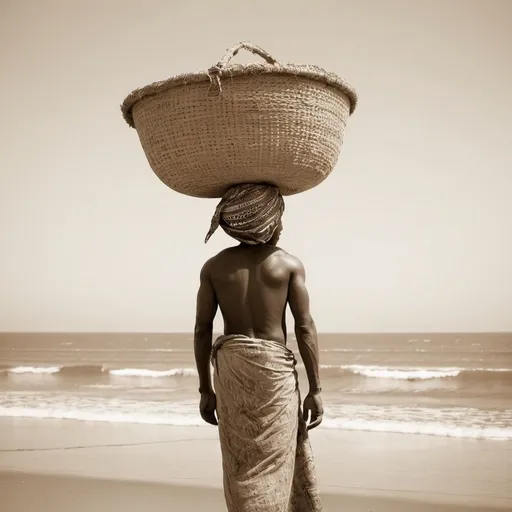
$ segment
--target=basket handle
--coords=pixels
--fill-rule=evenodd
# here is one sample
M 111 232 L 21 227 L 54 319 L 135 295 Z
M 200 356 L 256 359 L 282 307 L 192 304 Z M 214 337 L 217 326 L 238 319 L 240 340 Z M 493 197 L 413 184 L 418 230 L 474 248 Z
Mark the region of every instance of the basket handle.
M 277 63 L 275 59 L 267 52 L 261 48 L 248 41 L 243 41 L 228 49 L 222 59 L 217 63 L 215 67 L 221 69 L 228 65 L 232 58 L 242 49 L 244 49 L 262 57 L 266 62 L 273 65 Z

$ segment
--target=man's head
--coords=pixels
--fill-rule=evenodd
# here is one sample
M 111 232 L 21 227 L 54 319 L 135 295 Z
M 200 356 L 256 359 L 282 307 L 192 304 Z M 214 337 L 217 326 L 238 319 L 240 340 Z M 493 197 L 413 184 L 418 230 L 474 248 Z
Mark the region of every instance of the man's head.
M 226 193 L 218 205 L 211 222 L 211 226 L 205 240 L 205 244 L 220 224 L 229 236 L 244 244 L 253 245 L 269 243 L 273 245 L 277 244 L 282 228 L 281 218 L 284 211 L 284 201 L 277 187 L 265 184 L 242 184 L 231 187 Z
M 278 243 L 283 229 L 283 225 L 282 220 L 280 220 L 278 225 L 269 241 L 266 243 L 269 245 L 276 246 Z

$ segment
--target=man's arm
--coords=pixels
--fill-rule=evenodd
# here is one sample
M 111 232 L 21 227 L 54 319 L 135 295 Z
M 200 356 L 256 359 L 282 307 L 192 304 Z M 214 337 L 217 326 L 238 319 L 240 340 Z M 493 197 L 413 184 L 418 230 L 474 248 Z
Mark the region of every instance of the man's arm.
M 203 267 L 200 274 L 200 286 L 197 296 L 196 319 L 194 333 L 194 350 L 196 363 L 199 376 L 199 389 L 201 393 L 213 393 L 210 370 L 210 360 L 212 345 L 213 323 L 217 310 L 218 304 L 209 274 L 210 260 Z
M 305 283 L 305 270 L 303 265 L 298 259 L 294 258 L 294 262 L 289 284 L 288 301 L 295 323 L 295 333 L 299 351 L 304 363 L 309 383 L 309 394 L 313 395 L 321 392 L 319 372 L 319 355 L 317 333 L 315 324 L 310 312 L 310 306 L 309 295 Z

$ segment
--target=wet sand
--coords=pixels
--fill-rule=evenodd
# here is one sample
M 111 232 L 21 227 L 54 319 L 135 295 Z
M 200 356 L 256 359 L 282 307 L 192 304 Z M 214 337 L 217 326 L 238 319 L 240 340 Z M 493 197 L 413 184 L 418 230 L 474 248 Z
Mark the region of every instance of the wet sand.
M 148 425 L 95 423 L 69 421 L 2 418 L 0 424 L 0 510 L 4 512 L 19 511 L 104 511 L 147 512 L 176 510 L 225 511 L 222 489 L 222 476 L 217 433 L 214 427 L 171 427 Z M 317 429 L 311 436 L 325 512 L 369 512 L 444 511 L 448 512 L 512 510 L 512 442 L 436 438 L 432 436 L 364 433 Z
M 2 511 L 8 512 L 23 511 L 61 511 L 88 512 L 92 510 L 96 512 L 143 512 L 192 511 L 225 512 L 224 498 L 220 489 L 135 482 L 101 479 L 8 473 L 0 473 L 0 489 L 2 489 Z M 340 494 L 323 494 L 322 499 L 325 512 L 349 511 L 354 512 L 469 512 L 501 510 L 489 507 L 456 505 L 422 502 L 416 500 L 396 499 L 389 497 L 360 496 L 338 493 Z

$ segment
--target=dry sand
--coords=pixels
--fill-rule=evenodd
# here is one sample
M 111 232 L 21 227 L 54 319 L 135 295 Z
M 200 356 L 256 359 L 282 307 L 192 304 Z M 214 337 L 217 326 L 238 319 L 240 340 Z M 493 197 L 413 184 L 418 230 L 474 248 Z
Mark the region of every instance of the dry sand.
M 171 427 L 148 425 L 93 423 L 71 421 L 14 419 L 3 418 L 0 422 L 0 512 L 60 511 L 150 512 L 176 510 L 225 511 L 221 487 L 222 477 L 217 433 L 214 427 Z M 311 435 L 325 511 L 369 512 L 442 511 L 446 512 L 512 510 L 512 443 L 442 438 L 423 436 L 367 433 L 317 429 Z

